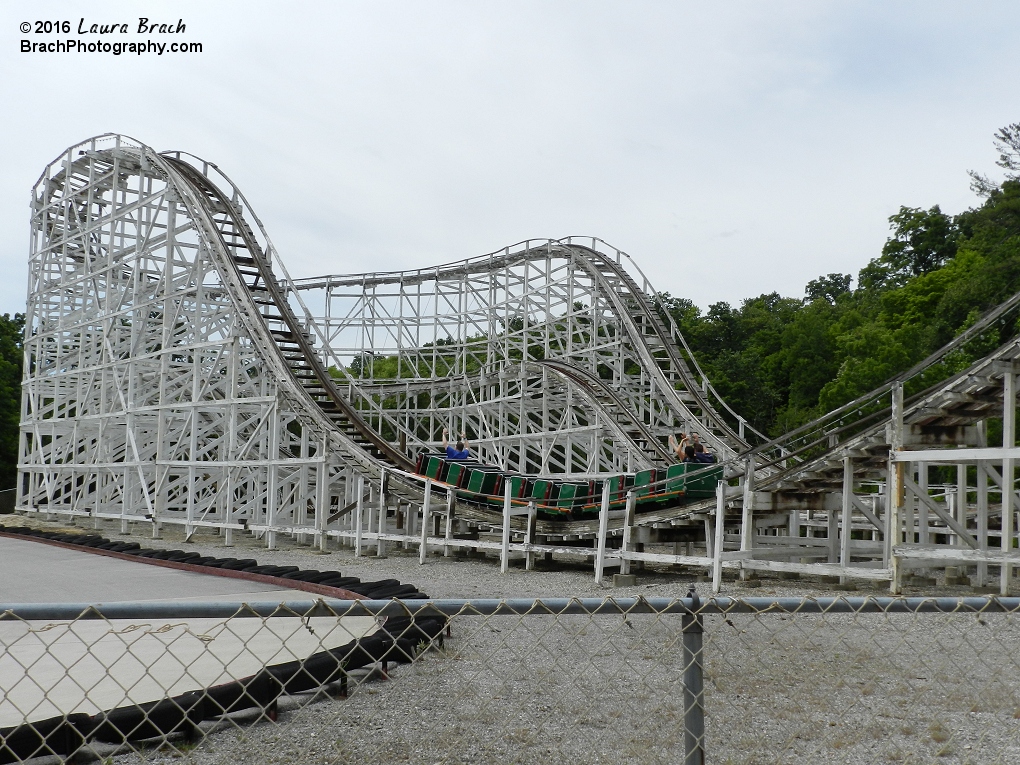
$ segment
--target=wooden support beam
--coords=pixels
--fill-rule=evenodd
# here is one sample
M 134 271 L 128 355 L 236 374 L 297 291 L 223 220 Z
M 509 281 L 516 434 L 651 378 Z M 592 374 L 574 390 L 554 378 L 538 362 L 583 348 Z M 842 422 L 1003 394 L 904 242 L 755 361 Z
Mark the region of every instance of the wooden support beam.
M 364 506 L 364 502 L 366 498 L 365 489 L 365 479 L 363 475 L 359 475 L 357 483 L 357 497 L 355 509 L 355 556 L 360 558 L 362 550 L 363 516 Z
M 754 458 L 746 460 L 743 483 L 741 529 L 740 550 L 745 551 L 752 549 L 754 545 Z M 745 573 L 741 570 L 740 579 L 747 579 Z
M 940 464 L 970 464 L 981 460 L 1002 461 L 1007 459 L 1014 460 L 1020 458 L 1020 446 L 1003 447 L 915 450 L 900 450 L 893 453 L 892 459 L 896 462 L 924 462 Z
M 1002 457 L 1002 488 L 1003 496 L 1001 518 L 1001 548 L 1004 553 L 1012 551 L 1013 529 L 1014 465 L 1015 455 L 1011 452 L 1017 451 L 1016 446 L 1015 426 L 1016 392 L 1015 388 L 1016 376 L 1011 368 L 1003 377 L 1002 451 L 1010 454 Z M 1000 595 L 1007 596 L 1012 572 L 1009 562 L 1004 562 L 1000 568 Z M 1010 497 L 1010 502 L 1006 502 L 1006 497 Z
M 532 545 L 535 541 L 535 535 L 537 520 L 537 504 L 533 501 L 529 501 L 527 508 L 527 527 L 524 541 L 525 545 Z M 529 571 L 534 569 L 535 559 L 533 551 L 527 551 L 525 559 L 525 569 Z
M 425 480 L 424 494 L 422 508 L 422 514 L 421 535 L 419 545 L 419 563 L 422 565 L 426 562 L 428 530 L 431 507 L 432 481 L 429 478 Z M 408 514 L 413 516 L 413 513 Z
M 633 490 L 627 492 L 626 500 L 624 526 L 622 544 L 622 551 L 625 553 L 630 552 L 632 533 L 636 508 L 636 497 Z M 707 516 L 705 520 L 706 528 L 706 546 L 708 550 L 709 557 L 711 557 L 711 538 L 709 522 Z M 621 564 L 621 574 L 630 574 L 630 559 L 624 558 Z
M 977 465 L 977 536 L 980 551 L 988 551 L 988 464 L 980 461 Z M 980 561 L 977 566 L 975 585 L 981 587 L 987 586 L 988 567 L 986 563 Z M 983 420 L 976 425 L 978 433 L 978 446 L 987 446 L 987 422 Z
M 503 509 L 503 520 L 501 546 L 501 573 L 505 574 L 508 572 L 509 564 L 512 499 L 511 485 L 510 481 L 506 481 L 505 485 Z
M 969 546 L 974 549 L 978 548 L 977 540 L 948 512 L 937 503 L 926 492 L 922 493 L 921 489 L 910 477 L 904 477 L 905 488 L 915 495 L 930 511 L 934 513 Z
M 606 539 L 608 527 L 610 500 L 610 481 L 604 481 L 602 488 L 601 505 L 599 519 L 599 528 L 597 540 L 597 551 L 595 563 L 595 580 L 596 584 L 600 584 L 603 577 L 604 562 L 606 549 Z
M 869 522 L 878 530 L 884 533 L 885 529 L 885 525 L 875 513 L 867 505 L 858 495 L 851 493 L 850 498 L 853 505 L 858 511 L 862 513 Z
M 724 545 L 725 505 L 726 486 L 725 481 L 719 481 L 716 487 L 716 507 L 713 550 L 712 589 L 713 594 L 718 594 L 721 587 L 722 557 Z
M 387 503 L 386 484 L 387 479 L 386 468 L 380 470 L 378 501 L 378 516 L 377 531 L 380 536 L 377 540 L 376 553 L 378 557 L 386 557 L 386 545 L 382 536 L 386 530 L 387 518 L 386 501 Z
M 456 510 L 456 490 L 451 486 L 448 490 L 447 514 L 445 519 L 444 538 L 446 542 L 444 545 L 444 557 L 451 557 L 451 548 L 448 541 L 452 539 L 453 530 L 453 526 Z
M 903 437 L 903 387 L 901 382 L 897 382 L 892 389 L 892 419 L 890 431 L 891 448 L 890 453 L 889 484 L 889 509 L 887 513 L 888 527 L 885 541 L 891 553 L 891 547 L 902 543 L 902 522 L 905 496 L 903 480 L 905 476 L 904 462 L 897 460 L 897 453 L 902 451 Z M 902 589 L 901 574 L 897 557 L 890 554 L 888 557 L 892 574 L 890 582 L 890 594 L 899 595 Z
M 842 498 L 841 537 L 840 541 L 839 560 L 840 565 L 844 567 L 849 566 L 851 557 L 850 548 L 852 525 L 853 497 L 853 465 L 851 457 L 846 456 L 843 461 L 843 487 Z

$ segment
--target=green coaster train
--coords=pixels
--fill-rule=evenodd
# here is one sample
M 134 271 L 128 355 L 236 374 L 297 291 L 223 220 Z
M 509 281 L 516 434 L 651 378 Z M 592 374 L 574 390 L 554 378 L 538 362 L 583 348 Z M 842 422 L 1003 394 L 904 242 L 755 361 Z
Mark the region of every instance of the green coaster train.
M 723 478 L 723 466 L 711 464 L 674 464 L 665 469 L 657 468 L 642 470 L 632 474 L 617 474 L 598 479 L 562 480 L 553 478 L 528 476 L 508 471 L 470 459 L 449 459 L 444 452 L 425 452 L 418 454 L 415 473 L 456 490 L 458 499 L 492 508 L 502 508 L 508 486 L 512 506 L 519 507 L 534 502 L 540 516 L 563 520 L 572 520 L 599 515 L 604 487 L 608 484 L 611 510 L 624 509 L 628 492 L 634 491 L 637 513 L 660 510 L 715 496 L 717 483 Z

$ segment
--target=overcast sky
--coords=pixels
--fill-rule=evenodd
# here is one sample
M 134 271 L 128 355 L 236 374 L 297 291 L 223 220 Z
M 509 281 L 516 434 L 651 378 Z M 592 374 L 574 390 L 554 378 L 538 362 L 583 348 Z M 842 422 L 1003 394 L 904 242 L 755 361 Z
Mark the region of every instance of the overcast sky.
M 991 133 L 1020 117 L 1020 2 L 622 2 L 379 2 L 59 2 L 7 0 L 0 5 L 0 131 L 4 157 L 0 188 L 0 312 L 25 310 L 30 189 L 46 164 L 71 144 L 103 132 L 123 132 L 159 150 L 184 149 L 216 163 L 236 181 L 262 219 L 293 276 L 421 267 L 485 253 L 527 238 L 595 235 L 630 253 L 658 288 L 703 305 L 773 292 L 800 297 L 808 280 L 830 272 L 854 273 L 878 254 L 899 205 L 959 211 L 975 204 L 966 170 L 995 171 Z M 203 43 L 203 53 L 155 56 L 20 52 L 21 40 L 52 41 L 59 36 L 20 32 L 21 23 L 49 20 L 128 23 L 130 34 L 90 38 L 138 43 L 138 17 L 187 25 L 185 34 L 153 40 Z

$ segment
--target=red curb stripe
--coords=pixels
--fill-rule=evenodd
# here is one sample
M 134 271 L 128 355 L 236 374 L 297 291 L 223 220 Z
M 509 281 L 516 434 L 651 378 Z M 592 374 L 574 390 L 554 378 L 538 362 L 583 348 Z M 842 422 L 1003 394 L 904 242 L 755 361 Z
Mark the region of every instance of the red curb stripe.
M 236 571 L 182 562 L 154 559 L 107 550 L 103 550 L 62 541 L 8 532 L 0 529 L 0 537 L 32 541 L 66 549 L 93 553 L 122 560 L 153 565 L 184 571 L 269 584 L 308 592 L 336 599 L 349 600 L 367 599 L 366 596 L 343 589 L 319 584 L 248 572 Z M 142 548 L 157 550 L 161 548 Z

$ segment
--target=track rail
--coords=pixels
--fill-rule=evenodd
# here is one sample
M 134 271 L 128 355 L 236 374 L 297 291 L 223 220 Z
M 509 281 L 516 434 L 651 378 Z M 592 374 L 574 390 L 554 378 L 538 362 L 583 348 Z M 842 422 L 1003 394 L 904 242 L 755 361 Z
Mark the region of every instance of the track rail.
M 750 448 L 750 444 L 734 429 L 711 403 L 709 392 L 690 369 L 674 340 L 675 328 L 667 328 L 651 299 L 623 265 L 624 252 L 616 251 L 615 256 L 596 248 L 597 240 L 588 238 L 592 245 L 582 244 L 573 237 L 565 240 L 529 240 L 486 255 L 429 268 L 403 272 L 370 273 L 346 276 L 325 276 L 294 280 L 293 285 L 297 290 L 326 289 L 357 286 L 366 289 L 383 285 L 406 285 L 435 280 L 453 280 L 464 275 L 483 274 L 533 261 L 542 261 L 554 255 L 569 259 L 578 269 L 589 276 L 612 307 L 615 318 L 630 341 L 645 374 L 653 380 L 659 396 L 669 404 L 680 422 L 696 423 L 707 432 L 721 456 L 731 457 Z M 368 394 L 374 386 L 359 378 L 348 376 L 345 383 Z M 343 368 L 338 358 L 336 367 Z
M 649 467 L 670 462 L 673 456 L 634 414 L 625 401 L 601 378 L 577 366 L 560 361 L 544 360 L 536 363 L 551 370 L 581 393 L 591 408 L 601 414 L 604 422 L 613 429 L 623 441 L 629 441 L 637 446 L 646 463 L 643 467 Z
M 334 426 L 373 457 L 402 470 L 413 469 L 413 462 L 370 427 L 342 394 L 312 346 L 311 337 L 291 308 L 269 260 L 237 206 L 231 203 L 208 177 L 180 158 L 166 158 L 195 192 L 215 230 L 235 272 L 245 286 L 248 298 L 260 308 L 275 349 L 313 406 L 318 408 Z M 275 330 L 270 325 L 270 321 L 281 322 L 285 327 Z

